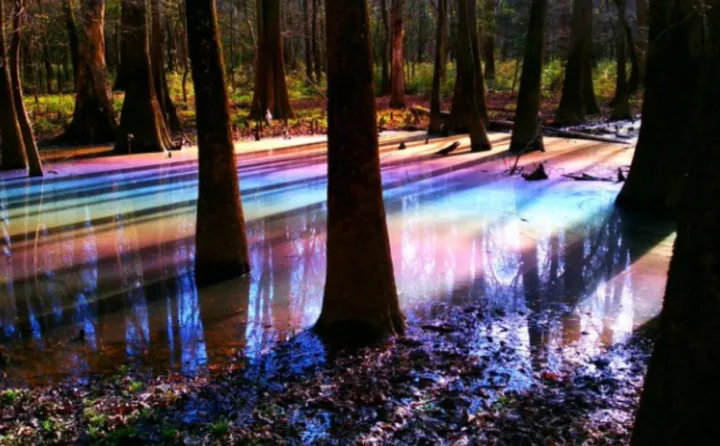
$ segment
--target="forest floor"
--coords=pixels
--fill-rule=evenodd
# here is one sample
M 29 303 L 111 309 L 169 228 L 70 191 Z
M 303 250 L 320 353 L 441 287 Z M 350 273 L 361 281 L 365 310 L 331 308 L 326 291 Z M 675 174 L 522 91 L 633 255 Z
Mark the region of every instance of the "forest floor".
M 478 306 L 446 306 L 435 319 L 411 322 L 406 335 L 384 344 L 356 351 L 328 349 L 309 331 L 253 359 L 238 355 L 226 366 L 193 378 L 172 374 L 145 374 L 122 368 L 113 375 L 76 380 L 49 387 L 26 390 L 7 390 L 0 395 L 0 439 L 1 444 L 78 443 L 122 444 L 126 442 L 205 444 L 309 444 L 514 444 L 627 444 L 652 343 L 647 335 L 637 335 L 597 355 L 574 358 L 551 370 L 527 360 L 529 353 L 502 334 L 528 322 L 520 315 L 512 315 Z

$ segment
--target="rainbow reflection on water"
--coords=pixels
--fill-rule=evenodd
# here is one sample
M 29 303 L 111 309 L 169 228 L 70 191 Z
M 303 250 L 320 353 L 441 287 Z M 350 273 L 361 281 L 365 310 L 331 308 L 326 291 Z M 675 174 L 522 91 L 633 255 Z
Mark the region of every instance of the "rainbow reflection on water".
M 107 371 L 131 360 L 191 373 L 240 349 L 251 356 L 311 325 L 319 314 L 325 273 L 326 159 L 322 145 L 300 149 L 244 152 L 239 155 L 241 185 L 248 228 L 252 269 L 250 276 L 198 291 L 191 276 L 197 181 L 195 154 L 191 151 L 168 159 L 160 155 L 143 155 L 57 164 L 61 175 L 38 180 L 0 177 L 0 243 L 6 261 L 0 262 L 0 335 L 11 362 L 7 383 L 32 383 L 87 371 Z M 667 224 L 652 224 L 619 214 L 611 206 L 620 186 L 603 182 L 573 182 L 560 175 L 590 169 L 604 174 L 628 163 L 632 152 L 624 146 L 562 140 L 547 140 L 547 153 L 530 155 L 523 163 L 546 160 L 552 180 L 531 184 L 502 172 L 513 159 L 504 157 L 508 135 L 495 134 L 496 150 L 483 154 L 460 153 L 443 159 L 431 155 L 448 141 L 416 142 L 400 153 L 392 143 L 381 148 L 386 207 L 396 276 L 402 304 L 410 319 L 432 317 L 444 304 L 479 302 L 510 314 L 531 315 L 522 330 L 502 334 L 527 347 L 528 359 L 551 365 L 564 360 L 566 351 L 595 351 L 626 338 L 637 325 L 658 313 L 673 236 Z

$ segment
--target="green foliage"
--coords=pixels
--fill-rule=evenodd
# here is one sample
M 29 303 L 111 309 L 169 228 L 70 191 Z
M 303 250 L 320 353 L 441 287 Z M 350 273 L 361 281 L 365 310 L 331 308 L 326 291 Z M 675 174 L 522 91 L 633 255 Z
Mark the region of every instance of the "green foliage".
M 210 425 L 210 430 L 213 435 L 220 437 L 226 435 L 229 431 L 229 424 L 227 420 L 222 419 L 215 422 Z

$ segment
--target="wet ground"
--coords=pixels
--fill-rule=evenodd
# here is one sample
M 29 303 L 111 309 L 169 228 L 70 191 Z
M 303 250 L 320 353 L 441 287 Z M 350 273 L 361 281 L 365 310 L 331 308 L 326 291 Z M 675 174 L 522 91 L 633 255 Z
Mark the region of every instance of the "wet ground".
M 191 374 L 226 364 L 230 357 L 263 357 L 275 343 L 290 339 L 313 323 L 320 310 L 325 269 L 326 161 L 323 144 L 267 150 L 267 146 L 318 143 L 318 139 L 266 142 L 239 147 L 240 179 L 248 227 L 252 272 L 248 277 L 198 291 L 191 275 L 197 183 L 195 154 L 192 150 L 172 155 L 143 155 L 55 163 L 45 180 L 29 180 L 8 174 L 0 179 L 0 242 L 5 259 L 0 262 L 0 345 L 5 361 L 3 386 L 37 384 L 91 372 L 113 372 L 126 363 Z M 433 155 L 458 137 L 428 142 L 419 134 L 394 134 L 381 149 L 385 197 L 392 250 L 401 304 L 412 324 L 420 326 L 455 307 L 481 306 L 485 312 L 513 320 L 495 334 L 523 352 L 519 359 L 553 372 L 579 356 L 594 356 L 629 338 L 634 329 L 659 312 L 673 239 L 672 226 L 618 213 L 612 206 L 620 184 L 567 179 L 563 174 L 586 173 L 606 178 L 631 161 L 632 146 L 547 138 L 546 151 L 522 158 L 521 166 L 544 160 L 551 180 L 531 183 L 505 172 L 516 160 L 505 154 L 510 135 L 492 134 L 495 151 L 473 155 L 464 148 L 447 158 Z M 510 372 L 504 386 L 520 391 L 529 385 L 527 374 Z M 397 151 L 398 138 L 415 138 L 406 151 Z

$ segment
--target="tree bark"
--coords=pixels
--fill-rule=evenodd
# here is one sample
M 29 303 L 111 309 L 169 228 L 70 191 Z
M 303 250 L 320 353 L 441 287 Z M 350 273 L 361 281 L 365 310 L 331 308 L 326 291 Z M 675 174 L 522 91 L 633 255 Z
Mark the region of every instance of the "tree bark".
M 79 39 L 72 4 L 72 0 L 63 0 L 62 4 L 70 49 L 71 58 L 73 69 L 73 78 L 76 82 L 79 66 L 79 61 L 80 57 L 79 52 Z
M 23 169 L 27 168 L 27 159 L 22 132 L 19 123 L 16 108 L 14 105 L 12 84 L 11 83 L 7 47 L 4 32 L 0 32 L 0 134 L 2 142 L 0 153 L 2 156 L 2 162 L 0 165 L 1 170 Z M 0 23 L 5 23 L 5 2 L 0 0 Z
M 476 29 L 476 22 L 472 7 L 473 0 L 456 0 L 456 4 L 458 19 L 457 42 L 457 82 L 454 94 L 453 105 L 451 112 L 451 125 L 455 131 L 464 131 L 461 129 L 469 129 L 472 151 L 486 151 L 492 149 L 487 133 L 485 122 L 478 106 L 478 92 L 476 55 L 479 56 L 479 52 L 475 52 L 471 41 L 473 37 L 472 27 Z
M 320 0 L 313 0 L 313 5 L 311 29 L 312 35 L 312 42 L 315 70 L 315 79 L 318 83 L 322 80 L 324 63 L 323 62 L 318 41 L 319 40 L 318 21 L 318 15 L 320 7 Z
M 483 45 L 483 53 L 485 64 L 485 80 L 490 81 L 494 81 L 496 76 L 495 57 L 495 37 L 496 29 L 495 24 L 496 20 L 497 0 L 485 0 L 484 6 L 485 10 L 483 15 L 488 18 L 485 23 L 489 27 L 484 30 Z
M 538 113 L 540 109 L 541 93 L 541 81 L 545 40 L 544 35 L 545 22 L 548 4 L 547 0 L 532 0 L 523 64 L 517 108 L 510 146 L 510 152 L 517 154 L 534 150 L 544 150 L 542 133 L 538 128 Z
M 197 216 L 195 264 L 195 275 L 198 283 L 205 284 L 221 281 L 247 273 L 250 269 L 245 223 L 241 201 L 236 162 L 230 124 L 229 100 L 226 88 L 224 65 L 219 39 L 215 0 L 186 0 L 189 49 L 195 91 L 199 154 L 199 192 Z
M 316 331 L 327 339 L 360 342 L 370 342 L 404 332 L 405 324 L 399 305 L 395 282 L 382 193 L 373 80 L 374 76 L 369 38 L 370 34 L 367 0 L 350 0 L 342 2 L 331 1 L 326 3 L 328 59 L 328 195 L 327 276 L 321 314 L 316 326 Z
M 130 43 L 133 39 L 132 33 L 134 32 L 129 23 L 132 18 L 128 15 L 132 13 L 129 7 L 130 3 L 136 0 L 121 0 L 121 11 L 119 25 L 117 34 L 120 43 L 119 46 L 120 59 L 116 74 L 115 82 L 113 86 L 113 90 L 118 91 L 124 91 L 127 87 L 129 75 L 125 65 L 126 61 L 133 58 L 132 53 L 135 49 L 131 47 Z
M 647 59 L 648 55 L 648 0 L 636 0 L 636 10 L 638 35 L 635 40 L 637 57 L 637 87 L 645 85 Z
M 390 12 L 392 40 L 391 86 L 390 108 L 401 109 L 405 107 L 404 97 L 405 91 L 404 60 L 404 29 L 403 24 L 404 4 L 404 0 L 391 0 L 391 8 Z
M 310 0 L 303 0 L 303 18 L 304 40 L 304 45 L 305 69 L 307 81 L 308 83 L 312 83 L 314 74 L 313 63 L 313 53 L 310 20 Z
M 615 96 L 613 102 L 613 109 L 611 119 L 630 119 L 632 115 L 629 102 L 629 85 L 627 80 L 626 65 L 626 50 L 628 46 L 626 42 L 626 27 L 627 19 L 626 0 L 614 0 L 617 6 L 619 18 L 616 35 L 616 51 L 617 65 L 616 88 Z
M 64 134 L 56 139 L 55 143 L 80 144 L 93 144 L 108 143 L 114 141 L 116 137 L 117 127 L 114 109 L 108 91 L 104 33 L 105 0 L 86 0 L 82 9 L 80 44 L 80 58 L 76 83 L 75 107 L 72 120 Z
M 259 0 L 258 21 L 259 21 L 260 49 L 257 59 L 257 64 L 255 86 L 250 115 L 250 119 L 257 120 L 265 119 L 268 110 L 271 114 L 273 119 L 285 119 L 294 118 L 294 113 L 290 104 L 285 76 L 285 72 L 280 24 L 280 0 Z
M 441 114 L 441 105 L 440 88 L 442 73 L 442 66 L 445 62 L 443 58 L 445 45 L 445 40 L 447 24 L 447 0 L 438 0 L 438 7 L 437 11 L 438 15 L 437 24 L 435 57 L 431 97 L 430 120 L 428 131 L 429 134 L 437 134 L 442 131 L 443 121 Z
M 560 104 L 556 116 L 555 120 L 558 125 L 575 125 L 583 122 L 586 114 L 595 114 L 600 110 L 597 106 L 592 83 L 592 4 L 590 0 L 574 0 L 570 48 L 565 74 L 564 86 Z
M 20 76 L 20 46 L 22 30 L 26 17 L 26 0 L 13 0 L 14 7 L 12 25 L 12 34 L 10 48 L 10 71 L 11 83 L 13 91 L 13 102 L 15 106 L 19 126 L 22 134 L 24 146 L 28 161 L 29 176 L 34 177 L 43 176 L 43 171 L 35 136 L 26 110 L 24 105 L 22 84 Z
M 151 9 L 151 65 L 153 72 L 153 80 L 158 102 L 160 106 L 162 114 L 169 129 L 174 132 L 178 132 L 182 130 L 182 126 L 175 106 L 170 96 L 165 71 L 165 64 L 166 58 L 164 44 L 164 37 L 162 23 L 162 4 L 161 0 L 152 0 Z
M 152 77 L 149 49 L 149 35 L 147 23 L 147 0 L 123 0 L 124 21 L 123 25 L 125 29 L 124 40 L 128 48 L 134 49 L 126 53 L 123 62 L 123 68 L 126 78 L 126 86 L 120 124 L 118 129 L 115 149 L 117 153 L 162 152 L 172 148 L 172 141 L 158 102 Z
M 696 105 L 694 96 L 687 93 L 696 91 L 703 59 L 701 47 L 698 43 L 703 41 L 704 32 L 701 15 L 694 9 L 693 0 L 658 0 L 651 11 L 649 40 L 654 42 L 648 54 L 648 61 L 642 125 L 630 172 L 616 202 L 622 207 L 673 216 L 675 215 L 688 169 L 688 162 L 693 151 L 689 130 L 695 128 Z
M 717 402 L 720 396 L 720 321 L 720 180 L 717 169 L 720 164 L 720 85 L 717 81 L 720 76 L 720 2 L 712 0 L 705 19 L 709 26 L 709 40 L 704 58 L 705 67 L 701 82 L 692 89 L 684 85 L 681 92 L 695 99 L 700 112 L 692 127 L 686 129 L 692 132 L 694 150 L 682 202 L 682 207 L 660 321 L 660 334 L 650 361 L 631 442 L 633 446 L 668 444 L 714 445 L 720 435 L 720 426 L 717 422 Z M 648 76 L 657 76 L 655 61 L 650 60 L 648 68 Z M 682 47 L 682 39 L 678 39 L 675 49 L 663 44 L 663 50 L 688 50 Z M 693 5 L 689 0 L 675 0 L 683 8 Z M 669 59 L 675 54 L 670 51 L 661 57 Z M 676 55 L 676 65 L 682 61 L 684 55 Z M 657 36 L 652 29 L 656 24 L 651 21 L 651 35 Z M 701 47 L 703 41 L 693 41 Z

